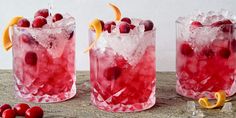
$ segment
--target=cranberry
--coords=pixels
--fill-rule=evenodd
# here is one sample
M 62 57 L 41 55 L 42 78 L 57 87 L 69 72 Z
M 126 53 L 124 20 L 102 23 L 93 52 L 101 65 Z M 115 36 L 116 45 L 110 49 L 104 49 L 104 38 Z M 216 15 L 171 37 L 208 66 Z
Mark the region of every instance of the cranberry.
M 141 22 L 140 21 L 140 25 L 144 25 L 145 29 L 145 31 L 149 31 L 153 29 L 154 25 L 152 21 L 150 20 L 145 20 Z
M 39 16 L 43 16 L 41 17 L 47 18 L 49 15 L 49 13 L 48 9 L 41 9 L 39 10 L 35 13 L 34 18 L 38 17 Z
M 202 27 L 203 26 L 201 22 L 197 21 L 193 21 L 191 24 L 191 26 L 198 27 Z
M 21 104 L 16 104 L 13 108 L 15 112 L 18 116 L 25 116 L 25 112 L 30 108 L 29 105 L 28 105 L 24 103 L 19 103 Z
M 115 27 L 116 23 L 113 21 L 109 22 L 107 22 L 104 26 L 104 30 L 109 32 L 110 34 L 112 29 L 113 24 Z
M 227 48 L 223 48 L 219 51 L 219 55 L 223 58 L 228 59 L 231 54 L 230 50 Z
M 63 19 L 63 17 L 60 13 L 56 13 L 53 17 L 53 22 L 59 21 L 59 20 Z
M 130 25 L 128 23 L 124 22 L 122 22 L 119 27 L 120 33 L 129 33 L 130 31 Z
M 130 30 L 131 28 L 133 30 L 136 26 L 131 24 L 130 26 Z
M 8 109 L 11 109 L 11 106 L 8 104 L 3 104 L 0 108 L 0 117 L 1 117 L 3 112 Z
M 24 43 L 28 43 L 31 44 L 36 42 L 34 38 L 29 34 L 21 34 L 19 37 L 19 39 L 23 41 Z
M 230 20 L 226 19 L 227 20 L 218 21 L 212 24 L 211 26 L 216 27 L 221 27 L 223 32 L 231 32 L 232 33 L 233 32 L 233 28 L 232 24 L 233 24 Z
M 180 48 L 181 48 L 181 53 L 186 56 L 190 57 L 193 56 L 194 52 L 194 51 L 191 46 L 187 43 L 183 43 L 185 44 L 182 44 Z
M 42 108 L 41 108 L 37 106 L 36 106 L 34 107 L 33 107 L 27 110 L 25 114 L 25 118 L 43 118 L 43 113 L 44 115 Z
M 104 21 L 100 20 L 101 26 L 102 26 L 102 30 L 104 30 Z
M 37 58 L 38 60 L 37 55 L 35 52 L 30 52 L 32 51 L 28 52 L 27 52 L 25 56 L 25 63 L 29 65 L 32 65 L 33 66 L 37 64 Z
M 13 111 L 15 110 L 9 109 L 8 109 L 4 111 L 2 115 L 2 118 L 15 118 L 16 116 L 15 112 Z
M 235 53 L 236 51 L 236 39 L 233 39 L 231 42 L 231 48 Z
M 125 17 L 120 20 L 129 24 L 131 24 L 131 19 L 126 17 Z
M 18 27 L 30 27 L 30 22 L 25 18 L 23 18 L 19 20 L 17 24 Z
M 68 39 L 69 40 L 73 37 L 74 33 L 74 32 L 73 30 L 70 34 L 70 35 Z
M 47 25 L 47 21 L 44 17 L 40 16 L 38 17 L 36 17 L 33 22 L 32 25 L 32 27 L 36 28 L 40 28 L 44 26 L 46 23 Z
M 117 67 L 112 67 L 105 69 L 104 73 L 104 77 L 108 80 L 115 80 L 120 76 L 121 72 L 121 68 Z
M 212 58 L 214 55 L 214 53 L 212 49 L 208 48 L 204 48 L 202 51 L 205 56 L 209 58 Z

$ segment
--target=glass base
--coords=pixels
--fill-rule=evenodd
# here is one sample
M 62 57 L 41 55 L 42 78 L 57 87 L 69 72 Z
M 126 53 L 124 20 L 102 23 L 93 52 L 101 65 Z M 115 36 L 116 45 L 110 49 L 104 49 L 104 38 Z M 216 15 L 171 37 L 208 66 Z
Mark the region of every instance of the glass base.
M 91 98 L 92 104 L 98 108 L 98 109 L 103 110 L 109 112 L 136 112 L 146 110 L 154 106 L 156 101 L 155 92 L 153 92 L 147 102 L 141 103 L 131 104 L 127 105 L 127 104 L 125 105 L 121 103 L 122 104 L 109 104 L 108 102 L 104 101 L 99 101 L 95 99 L 93 94 L 91 94 Z
M 29 102 L 42 103 L 52 103 L 65 101 L 72 98 L 76 95 L 76 87 L 74 83 L 70 91 L 61 93 L 54 95 L 49 95 L 35 96 L 31 94 L 23 94 L 18 90 L 16 88 L 15 92 L 16 90 L 16 98 L 23 99 L 21 100 Z
M 206 97 L 209 99 L 215 99 L 215 92 L 210 91 L 198 92 L 191 90 L 187 90 L 183 88 L 182 87 L 178 81 L 177 80 L 176 91 L 177 93 L 185 97 L 191 98 L 193 99 L 197 99 L 201 98 Z M 230 89 L 226 90 L 224 90 L 226 93 L 227 97 L 233 96 L 236 92 L 236 82 L 235 80 Z

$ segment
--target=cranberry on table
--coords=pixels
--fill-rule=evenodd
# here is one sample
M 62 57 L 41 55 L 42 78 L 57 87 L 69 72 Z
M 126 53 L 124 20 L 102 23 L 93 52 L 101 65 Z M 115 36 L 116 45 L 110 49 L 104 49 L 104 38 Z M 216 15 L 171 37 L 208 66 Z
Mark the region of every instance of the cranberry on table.
M 13 108 L 15 112 L 18 116 L 25 116 L 25 112 L 30 108 L 29 105 L 28 105 L 24 103 L 18 103 L 20 104 L 16 104 Z
M 18 27 L 30 27 L 30 22 L 25 18 L 23 18 L 19 20 L 17 24 Z
M 119 27 L 120 33 L 129 33 L 130 31 L 130 24 L 126 23 L 127 22 L 122 22 Z
M 32 27 L 35 28 L 40 28 L 44 26 L 46 23 L 47 25 L 47 20 L 43 17 L 41 16 L 39 16 L 35 18 L 32 24 Z
M 182 54 L 189 57 L 193 56 L 194 52 L 194 51 L 191 46 L 187 43 L 185 43 L 181 45 L 180 49 Z
M 43 113 L 44 115 L 42 108 L 41 108 L 37 106 L 36 106 L 34 107 L 33 107 L 27 110 L 25 114 L 25 118 L 43 118 Z
M 53 17 L 53 22 L 59 21 L 59 20 L 63 19 L 63 17 L 60 13 L 56 13 Z
M 38 58 L 36 53 L 31 51 L 29 52 L 27 52 L 25 56 L 25 63 L 32 66 L 36 65 L 37 63 Z
M 1 117 L 3 112 L 8 109 L 11 109 L 11 106 L 8 104 L 3 104 L 0 108 L 0 117 Z
M 121 19 L 121 21 L 131 24 L 131 20 L 132 19 L 125 17 Z
M 43 16 L 41 17 L 47 18 L 49 15 L 49 13 L 48 9 L 41 9 L 39 10 L 35 13 L 34 18 L 38 17 L 39 16 Z
M 11 109 L 9 109 L 5 110 L 2 114 L 2 118 L 15 118 L 16 116 L 15 111 Z
M 107 22 L 104 26 L 104 30 L 109 32 L 110 34 L 112 30 L 112 26 L 116 26 L 116 23 L 113 21 L 109 22 Z
M 149 31 L 153 29 L 154 25 L 152 21 L 150 20 L 145 20 L 141 22 L 140 21 L 140 25 L 144 25 L 145 29 L 145 31 Z

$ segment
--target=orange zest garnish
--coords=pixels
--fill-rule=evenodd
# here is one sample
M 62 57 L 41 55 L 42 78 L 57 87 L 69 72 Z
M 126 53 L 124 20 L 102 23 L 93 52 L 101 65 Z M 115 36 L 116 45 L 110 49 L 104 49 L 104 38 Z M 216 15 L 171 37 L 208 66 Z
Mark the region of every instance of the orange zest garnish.
M 121 13 L 118 7 L 117 7 L 113 4 L 109 3 L 109 6 L 111 6 L 115 14 L 115 20 L 118 21 L 121 19 Z
M 89 28 L 95 30 L 96 34 L 95 40 L 92 42 L 88 48 L 86 48 L 84 52 L 88 52 L 91 48 L 93 48 L 96 43 L 98 40 L 102 32 L 102 25 L 100 20 L 98 19 L 96 19 L 91 22 L 89 27 L 91 27 Z
M 3 46 L 6 51 L 7 51 L 12 47 L 12 43 L 10 39 L 9 32 L 9 28 L 14 25 L 17 24 L 20 19 L 24 17 L 21 16 L 17 16 L 13 18 L 4 30 L 2 39 L 3 43 Z
M 198 100 L 198 104 L 199 103 L 201 107 L 209 109 L 211 109 L 223 106 L 226 101 L 226 95 L 225 91 L 220 91 L 215 93 L 215 97 L 217 101 L 216 100 L 216 104 L 211 104 L 208 100 L 208 98 L 204 97 L 205 98 L 201 98 Z

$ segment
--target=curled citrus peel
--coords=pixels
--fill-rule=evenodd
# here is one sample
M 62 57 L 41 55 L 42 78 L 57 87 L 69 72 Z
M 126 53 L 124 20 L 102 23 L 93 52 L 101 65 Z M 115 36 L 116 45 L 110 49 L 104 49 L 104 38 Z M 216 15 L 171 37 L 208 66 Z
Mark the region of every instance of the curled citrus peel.
M 198 104 L 199 103 L 201 107 L 209 109 L 211 109 L 223 106 L 226 101 L 226 95 L 225 91 L 220 91 L 215 93 L 215 97 L 217 101 L 216 100 L 216 104 L 214 104 L 214 105 L 209 102 L 208 99 L 209 98 L 203 97 L 205 98 L 201 98 L 198 100 Z
M 115 20 L 118 21 L 121 19 L 121 13 L 118 7 L 113 4 L 109 3 L 109 6 L 111 6 L 115 14 Z
M 24 17 L 21 16 L 17 16 L 13 18 L 12 19 L 5 29 L 4 28 L 2 40 L 3 42 L 3 46 L 6 51 L 7 51 L 12 47 L 12 43 L 10 39 L 9 32 L 9 28 L 14 25 L 17 24 L 20 19 Z
M 100 36 L 102 32 L 102 25 L 99 19 L 96 19 L 92 21 L 89 26 L 91 28 L 89 29 L 95 30 L 96 34 L 95 40 L 92 42 L 88 48 L 86 48 L 84 52 L 88 52 L 93 46 L 94 48 L 94 46 L 99 39 Z

